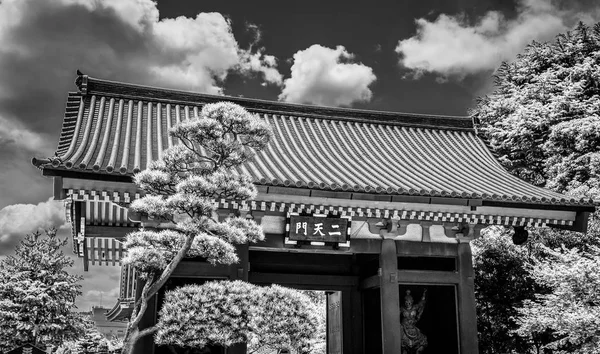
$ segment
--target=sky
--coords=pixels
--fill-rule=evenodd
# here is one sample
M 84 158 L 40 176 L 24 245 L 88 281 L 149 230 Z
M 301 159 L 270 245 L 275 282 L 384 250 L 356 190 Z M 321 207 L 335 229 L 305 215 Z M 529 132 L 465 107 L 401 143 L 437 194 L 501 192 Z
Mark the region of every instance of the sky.
M 52 156 L 57 144 L 68 92 L 77 90 L 74 84 L 77 68 L 92 77 L 220 95 L 240 96 L 286 102 L 392 111 L 466 116 L 477 98 L 493 91 L 493 73 L 502 61 L 510 61 L 532 41 L 548 41 L 581 21 L 591 23 L 600 21 L 600 3 L 596 0 L 429 0 L 409 1 L 387 0 L 365 1 L 183 0 L 0 0 L 0 180 L 0 258 L 11 254 L 23 235 L 39 228 L 58 227 L 63 237 L 70 237 L 62 202 L 52 200 L 52 181 L 31 165 L 31 158 Z M 90 272 L 83 272 L 82 260 L 75 258 L 74 273 L 83 275 L 83 294 L 76 302 L 82 311 L 94 305 L 112 307 L 118 295 L 119 267 L 90 266 Z M 70 246 L 65 252 L 72 255 Z

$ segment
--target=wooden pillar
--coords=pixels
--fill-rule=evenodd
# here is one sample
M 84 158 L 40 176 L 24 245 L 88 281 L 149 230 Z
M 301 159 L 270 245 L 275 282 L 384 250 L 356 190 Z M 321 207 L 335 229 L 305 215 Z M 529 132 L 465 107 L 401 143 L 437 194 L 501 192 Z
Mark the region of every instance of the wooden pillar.
M 399 291 L 397 273 L 398 272 L 396 242 L 392 239 L 384 239 L 382 242 L 380 257 L 380 289 L 381 311 L 382 339 L 382 348 L 383 354 L 399 354 L 401 350 L 401 338 L 399 302 Z
M 468 242 L 458 244 L 458 261 L 460 278 L 458 286 L 459 331 L 460 335 L 460 354 L 478 354 L 477 321 L 474 288 L 474 273 L 472 263 L 472 257 L 470 245 Z
M 361 292 L 356 286 L 351 288 L 347 291 L 349 294 L 351 305 L 350 315 L 351 317 L 350 322 L 351 326 L 346 326 L 346 330 L 343 336 L 351 336 L 351 345 L 346 353 L 357 354 L 363 354 L 363 328 L 362 305 Z
M 157 297 L 155 294 L 148 302 L 148 306 L 140 322 L 139 327 L 140 330 L 150 327 L 156 324 L 157 316 Z M 133 354 L 153 354 L 155 350 L 153 335 L 148 335 L 139 339 L 135 345 L 133 350 Z M 141 292 L 143 288 L 144 284 L 141 280 L 137 280 L 136 291 L 136 300 L 141 296 Z
M 248 243 L 243 245 L 237 245 L 236 248 L 239 259 L 239 263 L 230 265 L 230 280 L 239 280 L 248 281 L 249 261 L 249 247 Z M 243 343 L 233 345 L 226 350 L 226 354 L 246 354 L 247 350 L 247 345 Z
M 53 178 L 54 200 L 64 200 L 66 197 L 66 193 L 64 189 L 63 188 L 63 177 L 56 176 L 54 177 Z

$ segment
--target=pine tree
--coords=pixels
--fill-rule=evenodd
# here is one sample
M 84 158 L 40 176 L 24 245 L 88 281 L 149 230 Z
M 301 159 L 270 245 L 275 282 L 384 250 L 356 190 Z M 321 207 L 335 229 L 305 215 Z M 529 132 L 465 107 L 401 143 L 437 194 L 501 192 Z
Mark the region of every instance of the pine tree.
M 235 169 L 268 144 L 272 134 L 269 124 L 234 103 L 222 102 L 203 106 L 200 116 L 176 125 L 169 133 L 180 142 L 164 152 L 159 160 L 152 163 L 149 168 L 135 175 L 134 182 L 147 194 L 131 204 L 130 211 L 141 215 L 142 220 L 150 220 L 156 228 L 143 228 L 128 235 L 125 244 L 128 253 L 122 262 L 134 266 L 144 283 L 140 297 L 136 302 L 123 344 L 123 354 L 129 354 L 139 337 L 158 332 L 161 343 L 179 346 L 201 346 L 208 342 L 201 339 L 210 336 L 198 326 L 197 340 L 192 342 L 175 335 L 165 335 L 168 322 L 171 329 L 176 324 L 166 321 L 169 313 L 165 312 L 157 325 L 140 330 L 138 326 L 150 300 L 165 284 L 179 262 L 185 257 L 199 257 L 213 264 L 232 264 L 239 260 L 234 246 L 264 239 L 263 229 L 251 219 L 232 215 L 224 220 L 217 219 L 215 201 L 224 200 L 242 202 L 252 200 L 258 194 L 251 178 Z M 219 342 L 227 345 L 247 340 L 246 329 L 238 329 Z M 221 286 L 234 298 L 240 289 L 251 285 L 234 282 Z M 177 298 L 174 294 L 163 303 L 164 308 L 178 307 Z M 187 288 L 178 292 L 203 291 L 201 288 Z M 228 320 L 237 321 L 229 315 Z
M 250 343 L 249 354 L 266 347 L 272 350 L 282 349 L 307 351 L 311 340 L 316 334 L 319 320 L 309 297 L 299 291 L 275 285 L 268 287 L 260 287 L 240 281 L 214 281 L 201 285 L 189 285 L 180 287 L 165 294 L 165 303 L 160 312 L 156 343 L 181 348 L 201 348 L 207 346 L 229 346 L 236 343 Z
M 71 311 L 75 309 L 75 298 L 81 294 L 80 276 L 69 274 L 67 269 L 73 266 L 73 260 L 62 253 L 61 248 L 67 244 L 67 239 L 61 239 L 56 236 L 56 229 L 46 231 L 45 238 L 39 231 L 26 236 L 17 247 L 15 253 L 0 262 L 0 349 L 5 350 L 28 343 L 40 346 L 59 344 L 66 340 L 75 338 L 82 333 L 83 325 L 80 317 Z

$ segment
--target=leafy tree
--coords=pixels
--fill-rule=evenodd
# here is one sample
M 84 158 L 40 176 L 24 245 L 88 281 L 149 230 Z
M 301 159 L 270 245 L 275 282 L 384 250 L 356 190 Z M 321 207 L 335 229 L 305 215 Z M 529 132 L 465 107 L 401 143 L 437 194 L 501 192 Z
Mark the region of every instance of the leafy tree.
M 543 286 L 551 288 L 551 292 L 543 294 L 537 294 L 534 300 L 525 300 L 522 306 L 518 308 L 520 327 L 516 332 L 524 337 L 529 337 L 533 334 L 549 330 L 554 334 L 553 339 L 545 348 L 556 349 L 560 353 L 600 353 L 600 271 L 600 248 L 593 246 L 590 252 L 581 252 L 576 249 L 557 251 L 547 249 L 548 257 L 540 260 L 533 265 L 531 274 L 536 282 Z
M 550 43 L 531 43 L 515 61 L 502 64 L 495 76 L 495 92 L 480 99 L 472 114 L 480 133 L 508 170 L 515 175 L 532 183 L 567 194 L 569 199 L 598 199 L 600 179 L 600 24 L 590 26 L 580 23 L 574 30 L 558 36 Z M 516 333 L 526 337 L 531 346 L 529 351 L 551 350 L 547 343 L 556 343 L 559 327 L 548 322 L 546 326 L 538 322 L 534 312 L 522 309 L 542 303 L 558 317 L 566 318 L 571 309 L 549 301 L 539 302 L 563 291 L 552 282 L 550 277 L 540 275 L 537 264 L 552 263 L 564 270 L 570 269 L 570 277 L 577 278 L 578 269 L 568 267 L 567 258 L 557 256 L 551 252 L 584 252 L 591 260 L 600 255 L 596 246 L 600 245 L 600 215 L 597 211 L 589 220 L 587 235 L 553 229 L 530 230 L 530 241 L 525 247 L 529 261 L 514 265 L 531 278 L 535 279 L 536 293 L 525 291 L 521 298 L 523 305 L 513 302 L 509 311 L 518 310 L 513 321 L 503 322 L 502 336 L 511 337 L 510 330 L 516 322 L 522 326 Z M 499 298 L 515 296 L 511 287 L 496 289 L 503 294 L 478 297 L 478 308 L 500 306 Z M 567 349 L 571 352 L 585 352 L 584 340 L 575 340 L 571 338 Z M 484 325 L 480 330 L 480 342 L 494 337 L 494 332 Z M 476 264 L 476 288 L 484 287 L 485 277 L 477 268 L 483 264 Z M 580 312 L 593 311 L 585 304 L 573 302 Z M 498 265 L 498 274 L 510 271 L 501 262 L 490 260 Z M 510 250 L 490 255 L 500 260 L 510 255 Z M 526 352 L 524 347 L 512 346 L 501 351 Z M 573 284 L 565 280 L 563 286 L 572 288 Z M 574 323 L 573 334 L 578 332 Z M 486 241 L 482 240 L 480 246 L 485 246 Z M 479 317 L 486 315 L 480 311 Z
M 514 174 L 528 181 L 559 191 L 573 190 L 582 184 L 599 185 L 600 158 L 600 23 L 591 27 L 581 23 L 573 31 L 557 36 L 554 42 L 548 43 L 532 42 L 515 61 L 502 64 L 494 76 L 496 89 L 493 93 L 480 99 L 472 114 L 493 150 L 498 154 L 501 162 Z
M 80 349 L 76 341 L 64 341 L 54 352 L 54 354 L 75 354 L 79 353 Z
M 527 250 L 523 247 L 514 245 L 510 239 L 504 235 L 500 228 L 486 229 L 483 236 L 472 243 L 473 249 L 473 263 L 475 274 L 475 294 L 478 318 L 477 323 L 480 350 L 481 354 L 504 353 L 509 353 L 514 350 L 519 353 L 526 353 L 531 344 L 525 339 L 511 332 L 519 328 L 514 318 L 518 313 L 516 309 L 524 300 L 532 298 L 536 290 L 535 282 L 529 275 L 525 266 L 528 256 Z
M 0 261 L 0 350 L 7 350 L 28 343 L 39 345 L 56 345 L 80 335 L 85 327 L 81 317 L 71 311 L 75 309 L 75 298 L 81 294 L 80 276 L 69 274 L 67 269 L 73 266 L 73 260 L 65 255 L 61 249 L 69 240 L 57 238 L 55 229 L 46 231 L 44 238 L 39 231 L 25 236 L 17 247 L 15 253 Z
M 149 301 L 166 282 L 179 262 L 185 257 L 200 257 L 214 264 L 231 264 L 238 261 L 235 245 L 264 239 L 262 228 L 252 220 L 232 215 L 224 220 L 217 220 L 215 201 L 223 200 L 242 202 L 252 200 L 256 195 L 256 189 L 250 177 L 237 172 L 235 168 L 252 157 L 254 153 L 267 145 L 272 134 L 268 124 L 234 103 L 221 102 L 204 106 L 199 117 L 178 124 L 168 132 L 181 142 L 166 150 L 158 161 L 152 163 L 149 168 L 135 175 L 134 182 L 148 194 L 130 204 L 130 210 L 162 229 L 144 228 L 128 235 L 125 244 L 128 253 L 122 262 L 135 267 L 144 283 L 140 297 L 137 301 L 124 339 L 123 353 L 130 353 L 137 339 L 145 335 L 156 333 L 160 343 L 171 343 L 183 346 L 202 346 L 208 333 L 196 332 L 198 340 L 188 341 L 187 337 L 175 338 L 178 332 L 168 332 L 175 324 L 166 320 L 169 314 L 164 313 L 164 320 L 149 328 L 140 329 L 139 324 Z M 175 293 L 166 300 L 163 306 L 169 308 L 178 306 L 177 294 L 188 296 L 190 291 L 203 292 L 202 287 L 189 287 Z M 234 343 L 244 338 L 244 328 L 230 334 L 221 343 Z M 236 288 L 248 287 L 237 282 L 226 286 L 229 296 L 237 296 Z M 230 315 L 228 321 L 235 321 Z

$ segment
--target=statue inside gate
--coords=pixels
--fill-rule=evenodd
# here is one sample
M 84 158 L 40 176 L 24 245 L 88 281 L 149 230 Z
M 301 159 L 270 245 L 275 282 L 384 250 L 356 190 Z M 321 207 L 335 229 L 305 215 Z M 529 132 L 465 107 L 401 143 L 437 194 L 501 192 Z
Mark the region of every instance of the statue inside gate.
M 425 306 L 427 289 L 425 289 L 421 299 L 418 304 L 415 304 L 409 290 L 407 290 L 404 299 L 404 304 L 400 309 L 401 335 L 401 346 L 402 354 L 422 354 L 428 344 L 427 337 L 416 327 L 416 323 L 419 321 Z

